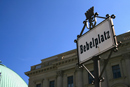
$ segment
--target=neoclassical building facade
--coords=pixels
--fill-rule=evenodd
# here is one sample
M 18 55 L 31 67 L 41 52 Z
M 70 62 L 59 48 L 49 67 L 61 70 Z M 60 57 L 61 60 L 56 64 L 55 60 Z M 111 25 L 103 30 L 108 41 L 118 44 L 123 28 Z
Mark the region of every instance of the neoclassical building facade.
M 31 70 L 25 73 L 29 78 L 29 87 L 94 87 L 94 85 L 92 83 L 93 79 L 89 74 L 84 68 L 78 68 L 78 66 L 76 65 L 78 62 L 77 54 L 77 50 L 76 49 L 63 53 L 41 60 L 41 63 L 33 66 L 31 66 Z M 117 52 L 113 52 L 109 61 L 104 72 L 102 77 L 103 77 L 106 79 L 102 82 L 101 83 L 102 87 L 130 87 L 130 32 L 128 32 L 117 36 L 117 40 L 122 42 L 122 43 Z M 107 52 L 103 54 L 99 56 L 101 56 L 100 63 L 101 71 L 105 64 L 107 59 L 110 52 Z M 93 61 L 89 61 L 84 64 L 88 69 L 89 69 L 92 74 L 93 72 Z

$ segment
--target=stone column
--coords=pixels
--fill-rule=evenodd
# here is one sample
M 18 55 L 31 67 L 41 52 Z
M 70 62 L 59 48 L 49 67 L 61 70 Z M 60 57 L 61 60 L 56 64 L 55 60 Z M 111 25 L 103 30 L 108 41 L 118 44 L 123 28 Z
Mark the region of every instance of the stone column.
M 35 87 L 36 85 L 34 81 L 30 79 L 29 78 L 29 82 L 28 87 Z
M 76 87 L 83 87 L 83 72 L 82 68 L 80 68 L 76 67 Z
M 57 71 L 57 87 L 63 87 L 62 83 L 63 85 L 63 79 L 62 78 L 63 72 L 61 71 Z
M 44 79 L 42 79 L 41 83 L 41 87 L 43 87 L 44 81 Z
M 67 87 L 67 75 L 65 73 L 63 76 L 63 87 Z
M 101 87 L 109 87 L 108 84 L 109 80 L 108 79 L 106 71 L 107 73 L 107 67 L 106 67 L 101 77 L 105 79 L 103 80 L 105 81 L 101 82 Z M 105 59 L 101 59 L 100 62 L 100 66 L 101 64 L 100 69 L 101 67 L 100 71 L 102 71 L 104 66 L 106 62 L 106 60 Z M 110 66 L 108 63 L 107 66 Z M 100 72 L 100 74 L 101 74 L 101 73 Z
M 128 82 L 130 82 L 130 54 L 128 53 L 123 55 L 122 56 L 124 60 L 125 58 L 125 65 L 126 63 L 125 67 L 127 68 L 125 68 L 127 75 L 126 77 L 128 77 Z
M 49 87 L 49 82 L 47 78 L 45 78 L 43 82 L 43 87 Z

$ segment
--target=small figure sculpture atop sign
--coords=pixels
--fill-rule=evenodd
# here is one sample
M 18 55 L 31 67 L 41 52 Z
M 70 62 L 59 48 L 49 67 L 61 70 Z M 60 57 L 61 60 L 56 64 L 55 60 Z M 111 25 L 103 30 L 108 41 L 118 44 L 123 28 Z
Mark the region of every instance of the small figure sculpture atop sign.
M 96 13 L 98 12 L 94 13 L 94 7 L 91 7 L 87 12 L 86 10 L 85 17 L 86 15 L 86 19 L 83 23 L 87 26 L 88 29 L 91 29 L 95 27 L 97 22 L 96 17 L 106 19 L 110 17 L 109 13 L 108 15 L 107 13 L 106 17 L 97 16 L 100 14 Z M 113 18 L 114 20 L 115 16 L 114 13 L 113 15 L 112 13 L 111 18 Z M 88 22 L 89 22 L 89 26 L 88 27 Z

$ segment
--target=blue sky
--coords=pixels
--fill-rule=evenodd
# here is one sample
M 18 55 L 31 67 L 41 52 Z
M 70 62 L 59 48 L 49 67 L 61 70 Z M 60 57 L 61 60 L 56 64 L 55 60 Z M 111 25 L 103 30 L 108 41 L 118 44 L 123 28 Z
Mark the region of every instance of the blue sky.
M 21 76 L 26 82 L 28 85 L 28 80 L 29 78 L 23 73 L 29 71 L 31 66 L 41 63 L 41 59 L 42 59 L 55 55 L 71 50 L 76 48 L 76 43 L 75 45 L 74 40 L 80 32 L 83 26 L 83 21 L 85 20 L 85 16 L 84 14 L 87 10 L 93 6 L 95 7 L 94 12 L 98 12 L 100 16 L 104 16 L 107 14 L 115 14 L 117 18 L 113 20 L 116 35 L 122 34 L 130 30 L 130 22 L 129 24 L 130 16 L 129 18 L 130 10 L 129 12 L 130 6 L 130 1 L 128 0 L 74 0 L 0 0 L 0 59 L 4 65 L 5 65 L 13 70 Z M 101 21 L 103 19 L 97 19 L 97 21 Z M 85 28 L 86 32 L 89 29 Z

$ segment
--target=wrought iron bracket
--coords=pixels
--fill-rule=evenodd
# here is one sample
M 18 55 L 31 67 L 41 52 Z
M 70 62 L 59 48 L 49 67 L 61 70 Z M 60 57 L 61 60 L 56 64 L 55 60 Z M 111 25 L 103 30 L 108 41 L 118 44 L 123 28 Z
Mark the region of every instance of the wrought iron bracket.
M 99 18 L 106 19 L 110 17 L 114 19 L 115 19 L 116 16 L 113 14 L 111 16 L 108 14 L 106 14 L 106 17 L 102 17 L 98 15 L 100 14 L 96 13 L 98 12 L 94 13 L 94 7 L 91 7 L 85 14 L 86 18 L 85 21 L 83 21 L 84 26 L 83 27 L 81 31 L 80 35 L 76 36 L 79 38 L 81 35 L 82 37 L 83 32 L 86 26 L 88 30 L 89 28 L 90 30 L 94 28 L 96 26 L 97 22 L 97 18 Z
M 108 57 L 105 61 L 105 64 L 100 74 L 99 78 L 102 78 L 102 75 L 108 63 L 113 51 L 116 52 L 117 52 L 120 45 L 121 45 L 121 41 L 119 41 L 117 47 L 113 48 L 110 52 L 109 56 Z
M 82 65 L 85 69 L 91 76 L 94 80 L 95 79 L 94 75 L 90 72 L 88 68 L 83 64 Z

